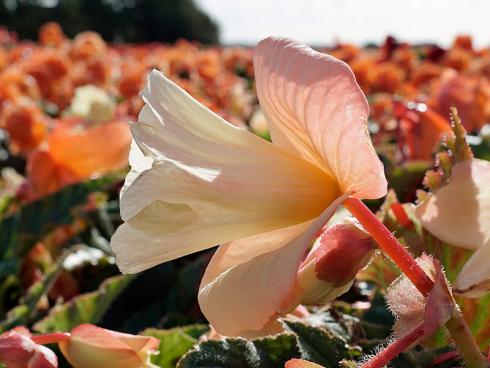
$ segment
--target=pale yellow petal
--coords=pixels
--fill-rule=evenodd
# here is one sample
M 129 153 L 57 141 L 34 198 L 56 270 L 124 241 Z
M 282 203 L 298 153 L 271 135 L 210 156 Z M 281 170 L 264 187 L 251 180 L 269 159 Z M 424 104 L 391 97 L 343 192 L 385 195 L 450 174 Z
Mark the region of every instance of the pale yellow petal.
M 305 229 L 305 224 L 232 242 L 220 247 L 210 263 L 202 280 L 198 296 L 201 310 L 219 334 L 230 336 L 246 335 L 251 331 L 260 331 L 268 323 L 279 315 L 289 312 L 299 304 L 301 295 L 296 298 L 294 294 L 299 265 L 309 247 L 321 229 L 333 214 L 344 197 L 338 199 Z

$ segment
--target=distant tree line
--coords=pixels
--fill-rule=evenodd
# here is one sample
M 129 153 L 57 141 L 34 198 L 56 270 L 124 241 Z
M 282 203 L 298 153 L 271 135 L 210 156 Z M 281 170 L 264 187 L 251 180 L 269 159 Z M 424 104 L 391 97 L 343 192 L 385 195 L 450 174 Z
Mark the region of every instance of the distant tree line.
M 218 43 L 219 39 L 218 27 L 209 16 L 204 13 L 192 0 L 0 0 L 0 24 L 17 33 L 19 38 L 36 39 L 39 27 L 47 21 L 57 21 L 69 37 L 85 30 L 93 30 L 101 34 L 104 39 L 114 42 L 149 42 L 153 41 L 172 42 L 180 38 L 195 40 L 205 43 Z

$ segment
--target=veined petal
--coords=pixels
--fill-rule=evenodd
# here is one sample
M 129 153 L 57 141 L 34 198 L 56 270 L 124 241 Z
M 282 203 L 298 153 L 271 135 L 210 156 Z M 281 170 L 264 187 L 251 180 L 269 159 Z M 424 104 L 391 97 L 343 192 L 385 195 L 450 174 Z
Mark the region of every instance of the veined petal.
M 477 249 L 490 240 L 490 162 L 476 159 L 460 162 L 453 167 L 449 183 L 431 195 L 417 207 L 416 214 L 425 228 L 440 239 L 454 245 L 469 249 Z
M 475 252 L 464 266 L 457 278 L 454 287 L 454 291 L 465 296 L 477 298 L 482 296 L 490 291 L 490 267 L 489 263 L 490 257 L 490 240 L 485 245 L 481 247 Z
M 338 206 L 346 197 L 341 196 L 312 223 L 300 225 L 235 241 L 220 247 L 209 264 L 201 283 L 198 297 L 202 312 L 219 334 L 231 336 L 245 335 L 253 331 L 259 331 L 274 318 L 295 308 L 299 302 L 300 294 L 296 299 L 294 292 L 298 269 L 306 251 L 320 230 L 334 213 Z
M 343 192 L 353 192 L 357 198 L 378 198 L 386 194 L 387 184 L 382 165 L 373 148 L 367 128 L 367 121 L 369 110 L 366 98 L 359 87 L 351 70 L 347 64 L 328 55 L 317 52 L 308 47 L 286 39 L 274 38 L 267 38 L 257 45 L 254 56 L 254 66 L 259 102 L 269 125 L 273 142 L 322 168 L 334 176 Z
M 325 172 L 306 161 L 290 154 L 262 139 L 232 126 L 203 106 L 158 72 L 152 72 L 144 97 L 147 102 L 140 116 L 140 123 L 133 125 L 132 134 L 142 153 L 153 160 L 152 169 L 147 169 L 149 161 L 133 165 L 134 172 L 126 185 L 121 200 L 121 216 L 127 222 L 121 226 L 113 237 L 111 244 L 116 254 L 120 269 L 124 272 L 137 272 L 166 261 L 229 241 L 301 223 L 316 218 L 340 193 L 335 181 Z

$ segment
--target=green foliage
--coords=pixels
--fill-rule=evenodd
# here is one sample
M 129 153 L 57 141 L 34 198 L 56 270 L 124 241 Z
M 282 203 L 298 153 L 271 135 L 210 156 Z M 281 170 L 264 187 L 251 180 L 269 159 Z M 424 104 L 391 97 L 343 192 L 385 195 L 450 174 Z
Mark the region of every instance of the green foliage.
M 288 333 L 249 341 L 242 338 L 229 338 L 218 340 L 211 340 L 200 343 L 195 349 L 184 355 L 177 365 L 178 368 L 195 368 L 199 367 L 228 368 L 270 368 L 283 367 L 286 361 L 293 358 L 299 358 L 301 355 L 296 338 L 293 334 Z
M 4 259 L 8 258 L 23 257 L 29 250 L 32 246 L 49 232 L 61 225 L 70 224 L 73 220 L 74 208 L 85 203 L 89 194 L 102 189 L 114 182 L 114 176 L 108 176 L 99 179 L 83 182 L 68 186 L 53 194 L 27 204 L 23 206 L 12 214 L 2 219 L 0 223 L 0 258 Z
M 5 331 L 16 326 L 29 324 L 36 313 L 38 304 L 41 298 L 46 295 L 61 270 L 61 261 L 49 268 L 41 280 L 31 286 L 28 290 L 24 298 L 20 302 L 20 304 L 8 312 L 5 320 L 0 323 L 0 331 Z
M 337 367 L 339 362 L 345 359 L 350 359 L 357 355 L 358 351 L 353 349 L 348 346 L 345 340 L 334 334 L 326 328 L 316 327 L 297 321 L 291 321 L 285 320 L 284 322 L 288 329 L 296 335 L 299 348 L 301 352 L 302 359 L 318 363 L 327 368 L 332 368 Z
M 81 295 L 62 305 L 53 308 L 48 315 L 33 326 L 34 330 L 44 333 L 59 331 L 69 331 L 79 324 L 88 323 L 96 324 L 100 321 L 109 308 L 111 304 L 118 296 L 133 280 L 135 276 L 122 275 L 109 278 L 102 283 L 97 291 Z
M 180 358 L 196 344 L 200 336 L 209 331 L 209 327 L 206 325 L 197 325 L 192 325 L 165 330 L 150 328 L 145 330 L 140 333 L 141 335 L 154 337 L 160 340 L 159 353 L 158 355 L 154 355 L 151 360 L 153 364 L 163 368 L 174 368 Z
M 160 41 L 165 42 L 173 42 L 181 38 L 199 41 L 205 43 L 218 43 L 218 29 L 215 23 L 191 0 L 59 0 L 54 2 L 54 6 L 45 6 L 41 0 L 5 0 L 0 3 L 0 23 L 17 32 L 21 38 L 36 39 L 39 26 L 48 21 L 58 21 L 71 38 L 83 30 L 92 30 L 101 34 L 103 38 L 109 41 L 142 42 Z

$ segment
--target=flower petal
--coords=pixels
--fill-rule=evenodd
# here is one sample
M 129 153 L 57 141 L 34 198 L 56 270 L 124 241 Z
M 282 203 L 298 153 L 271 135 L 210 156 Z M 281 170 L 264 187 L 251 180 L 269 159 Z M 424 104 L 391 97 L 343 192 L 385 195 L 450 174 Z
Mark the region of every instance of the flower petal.
M 48 138 L 49 151 L 55 161 L 69 169 L 81 178 L 86 178 L 96 174 L 103 174 L 118 169 L 124 168 L 127 164 L 128 153 L 131 141 L 128 125 L 125 121 L 113 121 L 94 126 L 85 128 L 67 125 L 59 127 L 52 132 Z
M 323 368 L 323 366 L 305 360 L 299 359 L 291 359 L 285 363 L 285 368 Z
M 312 223 L 297 225 L 293 227 L 238 240 L 224 245 L 219 248 L 208 266 L 200 286 L 198 297 L 202 311 L 219 334 L 231 336 L 246 335 L 254 331 L 260 331 L 266 324 L 279 315 L 286 313 L 297 306 L 300 300 L 293 293 L 299 266 L 308 248 L 320 230 L 331 217 L 339 204 L 345 199 L 342 195 Z
M 118 260 L 118 265 L 123 272 L 137 272 L 163 262 L 229 241 L 301 223 L 315 218 L 340 194 L 337 185 L 328 174 L 303 159 L 291 155 L 270 143 L 252 134 L 235 128 L 210 111 L 158 72 L 152 72 L 144 99 L 148 102 L 140 114 L 140 123 L 133 125 L 132 132 L 135 140 L 142 152 L 153 160 L 152 168 L 147 170 L 148 162 L 136 169 L 143 172 L 126 187 L 121 199 L 121 216 L 127 222 L 119 227 L 111 243 Z
M 87 324 L 83 324 L 74 328 L 71 333 L 71 339 L 59 342 L 60 349 L 71 365 L 77 368 L 83 368 L 87 367 L 96 368 L 106 368 L 119 367 L 138 368 L 143 366 L 143 362 L 137 352 L 125 343 L 113 335 L 112 332 L 96 326 Z
M 469 249 L 477 249 L 490 240 L 490 162 L 476 159 L 458 163 L 453 168 L 450 180 L 446 185 L 431 195 L 417 207 L 416 214 L 425 228 L 440 239 L 454 245 Z
M 254 62 L 258 98 L 270 129 L 273 142 L 281 146 L 290 152 L 306 159 L 327 171 L 337 179 L 343 192 L 353 192 L 357 198 L 378 198 L 386 194 L 387 184 L 382 165 L 372 145 L 367 128 L 367 121 L 369 110 L 367 102 L 348 65 L 332 57 L 286 39 L 268 38 L 259 43 L 255 49 Z
M 482 296 L 490 291 L 490 268 L 489 264 L 490 256 L 490 240 L 485 245 L 481 247 L 475 252 L 464 266 L 457 278 L 454 287 L 454 291 L 465 296 L 470 297 L 477 298 Z

